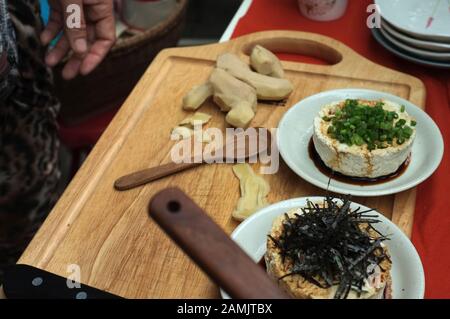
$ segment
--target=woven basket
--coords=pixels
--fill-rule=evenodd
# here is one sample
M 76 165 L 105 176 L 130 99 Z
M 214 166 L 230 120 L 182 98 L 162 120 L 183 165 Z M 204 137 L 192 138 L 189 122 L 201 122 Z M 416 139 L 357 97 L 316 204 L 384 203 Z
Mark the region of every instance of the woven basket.
M 63 80 L 61 76 L 63 64 L 59 65 L 55 68 L 55 92 L 61 102 L 60 121 L 67 125 L 74 125 L 90 118 L 100 113 L 120 106 L 128 95 L 153 59 L 162 49 L 175 46 L 180 38 L 188 0 L 177 0 L 177 5 L 172 13 L 166 20 L 143 32 L 127 38 L 119 39 L 105 59 L 93 72 L 86 76 L 80 76 L 70 81 Z

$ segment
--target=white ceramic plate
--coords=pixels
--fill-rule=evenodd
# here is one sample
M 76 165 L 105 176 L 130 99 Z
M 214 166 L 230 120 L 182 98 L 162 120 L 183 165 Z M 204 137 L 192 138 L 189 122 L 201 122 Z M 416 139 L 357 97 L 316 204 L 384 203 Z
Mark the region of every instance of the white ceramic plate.
M 383 29 L 395 38 L 408 44 L 414 47 L 424 49 L 429 51 L 442 52 L 450 52 L 450 44 L 422 40 L 415 38 L 403 33 L 396 29 L 383 19 L 382 18 L 381 27 Z
M 376 228 L 384 234 L 390 235 L 391 240 L 385 242 L 391 254 L 392 264 L 392 268 L 391 272 L 393 285 L 393 299 L 422 299 L 424 295 L 425 284 L 424 273 L 421 261 L 417 252 L 411 242 L 397 226 L 388 219 L 379 213 L 375 212 L 379 217 L 382 222 L 376 225 Z M 307 198 L 297 198 L 274 204 L 263 209 L 253 215 L 238 226 L 231 235 L 233 240 L 256 262 L 260 261 L 266 250 L 266 244 L 267 236 L 270 232 L 274 219 L 280 215 L 291 209 L 305 206 Z M 351 206 L 352 210 L 361 207 L 365 211 L 365 206 L 354 203 Z M 322 201 L 324 197 L 308 197 L 312 201 Z M 222 290 L 221 294 L 223 298 L 229 298 Z
M 433 61 L 418 57 L 415 56 L 410 53 L 403 50 L 397 47 L 384 37 L 381 33 L 380 29 L 374 27 L 371 31 L 373 36 L 379 44 L 392 53 L 406 60 L 423 66 L 442 69 L 450 69 L 450 63 L 441 62 Z
M 374 0 L 379 7 L 381 12 L 381 16 L 394 26 L 404 32 L 420 38 L 441 42 L 450 43 L 450 3 L 446 0 Z
M 386 30 L 381 27 L 380 31 L 386 39 L 387 39 L 392 43 L 398 47 L 410 53 L 419 57 L 437 61 L 450 63 L 450 53 L 440 52 L 434 52 L 416 48 L 405 43 L 397 39 L 393 36 Z
M 277 143 L 281 156 L 290 168 L 298 175 L 312 184 L 323 189 L 327 189 L 329 178 L 316 167 L 308 152 L 308 146 L 313 133 L 313 120 L 317 115 L 322 107 L 330 103 L 347 99 L 386 99 L 405 106 L 408 113 L 417 120 L 417 130 L 416 139 L 413 145 L 410 163 L 404 173 L 398 177 L 385 183 L 363 186 L 345 183 L 331 179 L 329 190 L 333 192 L 358 196 L 379 196 L 397 193 L 412 188 L 427 179 L 438 167 L 442 159 L 444 148 L 442 135 L 433 120 L 422 110 L 408 101 L 390 94 L 376 91 L 359 89 L 342 89 L 323 92 L 309 97 L 299 102 L 288 110 L 279 123 L 277 138 Z

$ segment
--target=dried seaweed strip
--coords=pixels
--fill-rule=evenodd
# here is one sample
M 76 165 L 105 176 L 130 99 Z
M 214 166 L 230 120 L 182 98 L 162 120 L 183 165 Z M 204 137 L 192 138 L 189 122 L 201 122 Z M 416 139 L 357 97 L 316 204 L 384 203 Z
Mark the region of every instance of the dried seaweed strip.
M 292 217 L 286 214 L 283 223 L 283 230 L 279 238 L 269 237 L 280 251 L 283 261 L 288 260 L 292 265 L 290 272 L 278 280 L 294 275 L 300 275 L 313 284 L 321 288 L 329 288 L 334 285 L 338 286 L 336 291 L 335 298 L 346 298 L 352 288 L 360 295 L 366 279 L 372 274 L 369 265 L 380 265 L 385 259 L 389 260 L 382 246 L 382 242 L 389 239 L 372 226 L 380 222 L 375 214 L 368 214 L 374 210 L 359 211 L 360 209 L 351 210 L 351 203 L 349 197 L 340 198 L 341 204 L 333 197 L 327 196 L 322 204 L 313 203 L 308 201 L 306 207 L 301 208 L 302 214 L 296 214 Z M 371 230 L 378 236 L 371 235 Z M 367 225 L 364 229 L 361 225 Z

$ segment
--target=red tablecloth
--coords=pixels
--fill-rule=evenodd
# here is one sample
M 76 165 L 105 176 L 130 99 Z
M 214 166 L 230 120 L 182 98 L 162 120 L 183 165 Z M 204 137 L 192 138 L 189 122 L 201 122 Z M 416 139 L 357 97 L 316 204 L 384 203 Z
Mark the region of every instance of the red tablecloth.
M 450 156 L 449 152 L 450 148 L 450 71 L 432 69 L 415 65 L 394 56 L 383 48 L 372 38 L 370 30 L 366 26 L 367 6 L 373 2 L 369 0 L 351 0 L 345 16 L 338 20 L 324 23 L 311 21 L 300 15 L 296 0 L 254 0 L 246 16 L 241 19 L 232 37 L 265 30 L 296 30 L 319 33 L 332 37 L 346 44 L 364 56 L 377 63 L 420 78 L 426 84 L 427 94 L 426 112 L 432 117 L 439 127 L 444 137 L 445 149 L 444 159 L 436 173 L 419 187 L 416 208 L 412 239 L 421 257 L 424 266 L 426 277 L 426 298 L 450 298 Z

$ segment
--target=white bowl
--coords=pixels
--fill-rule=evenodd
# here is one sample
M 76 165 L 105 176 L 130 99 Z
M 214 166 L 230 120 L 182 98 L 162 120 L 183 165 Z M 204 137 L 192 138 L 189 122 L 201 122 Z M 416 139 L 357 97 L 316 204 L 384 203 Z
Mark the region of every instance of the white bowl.
M 392 265 L 391 271 L 393 287 L 393 299 L 421 299 L 424 297 L 425 283 L 424 273 L 422 264 L 418 254 L 412 243 L 400 229 L 387 218 L 377 212 L 374 212 L 382 222 L 373 226 L 378 230 L 385 235 L 389 235 L 390 240 L 385 242 L 391 255 Z M 314 202 L 323 200 L 323 197 L 304 197 L 283 201 L 269 206 L 256 213 L 240 224 L 231 235 L 232 239 L 256 262 L 260 261 L 266 251 L 266 246 L 267 236 L 270 232 L 274 220 L 279 216 L 291 209 L 305 206 L 308 199 Z M 368 208 L 353 202 L 350 208 L 355 209 L 361 206 L 361 210 L 365 210 Z M 223 298 L 229 298 L 224 291 L 220 291 Z
M 424 49 L 429 51 L 444 52 L 450 52 L 450 44 L 422 40 L 415 38 L 401 32 L 396 29 L 383 19 L 381 21 L 381 28 L 383 29 L 395 38 L 408 44 L 414 47 Z
M 381 28 L 380 30 L 384 37 L 398 47 L 416 56 L 430 60 L 445 62 L 450 62 L 450 53 L 440 52 L 436 52 L 428 51 L 421 49 L 419 49 L 404 43 L 397 39 L 393 36 L 385 29 Z
M 397 47 L 384 37 L 379 28 L 372 28 L 371 31 L 373 36 L 378 43 L 393 54 L 413 63 L 424 66 L 433 68 L 444 69 L 450 69 L 450 63 L 440 62 L 430 60 L 423 58 L 418 57 Z
M 357 89 L 342 89 L 323 92 L 309 97 L 299 102 L 288 110 L 279 123 L 277 138 L 277 142 L 280 153 L 287 165 L 298 175 L 315 186 L 338 193 L 359 196 L 379 196 L 393 194 L 412 188 L 427 179 L 438 167 L 442 159 L 444 148 L 443 139 L 438 127 L 430 117 L 422 110 L 410 102 L 399 97 L 387 93 L 369 90 Z M 346 183 L 332 179 L 328 187 L 329 178 L 318 169 L 309 155 L 308 146 L 313 133 L 313 121 L 322 107 L 332 102 L 341 101 L 346 99 L 386 99 L 405 106 L 407 113 L 417 120 L 416 135 L 412 150 L 411 161 L 404 173 L 395 179 L 382 183 L 362 186 Z
M 449 9 L 450 5 L 447 0 L 375 0 L 375 4 L 379 6 L 381 12 L 381 16 L 398 29 L 411 35 L 422 39 L 446 43 L 450 43 L 450 18 Z M 431 18 L 433 21 L 429 24 Z

